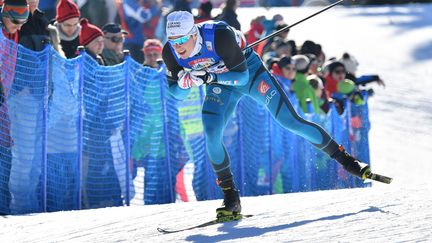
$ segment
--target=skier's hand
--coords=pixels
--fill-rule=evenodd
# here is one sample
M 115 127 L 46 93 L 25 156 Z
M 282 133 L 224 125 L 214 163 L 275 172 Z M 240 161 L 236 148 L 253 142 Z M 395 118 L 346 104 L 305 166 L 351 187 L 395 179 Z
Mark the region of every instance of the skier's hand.
M 190 72 L 182 70 L 178 74 L 178 82 L 177 80 L 178 86 L 182 89 L 188 89 L 192 87 L 194 82 L 193 81 L 191 77 Z
M 202 70 L 195 70 L 191 71 L 191 74 L 198 79 L 200 79 L 200 82 L 206 83 L 208 84 L 214 82 L 216 82 L 216 75 L 212 73 L 207 72 Z

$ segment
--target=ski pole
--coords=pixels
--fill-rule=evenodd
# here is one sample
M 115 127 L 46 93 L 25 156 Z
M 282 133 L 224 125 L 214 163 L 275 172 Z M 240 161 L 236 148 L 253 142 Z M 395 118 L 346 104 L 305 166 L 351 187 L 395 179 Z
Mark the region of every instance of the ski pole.
M 263 41 L 268 39 L 295 26 L 317 15 L 339 4 L 343 2 L 345 0 L 340 0 L 324 8 L 305 18 L 291 25 L 285 27 L 266 36 L 250 44 L 246 47 L 242 50 L 244 50 L 255 47 L 257 45 Z

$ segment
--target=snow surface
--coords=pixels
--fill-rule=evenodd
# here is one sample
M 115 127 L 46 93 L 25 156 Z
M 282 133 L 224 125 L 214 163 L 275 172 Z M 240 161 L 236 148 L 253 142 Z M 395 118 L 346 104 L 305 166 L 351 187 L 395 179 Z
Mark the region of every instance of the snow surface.
M 332 9 L 293 28 L 289 35 L 300 44 L 308 38 L 321 44 L 328 56 L 339 56 L 347 50 L 360 61 L 359 74 L 379 74 L 388 85 L 385 89 L 374 86 L 376 94 L 370 101 L 372 128 L 370 134 L 372 167 L 375 171 L 394 177 L 394 182 L 390 185 L 374 183 L 372 188 L 337 190 L 242 198 L 244 214 L 255 214 L 252 218 L 179 233 L 164 235 L 157 232 L 156 227 L 173 228 L 182 228 L 205 222 L 213 218 L 215 208 L 220 205 L 220 201 L 195 202 L 148 206 L 139 206 L 0 217 L 0 242 L 203 242 L 361 242 L 432 242 L 432 199 L 430 174 L 432 170 L 432 61 L 432 5 L 407 5 L 394 7 L 338 8 Z M 243 30 L 247 29 L 251 18 L 258 15 L 272 16 L 277 13 L 282 14 L 288 23 L 292 23 L 314 12 L 318 8 L 294 8 L 268 9 L 255 8 L 238 10 Z

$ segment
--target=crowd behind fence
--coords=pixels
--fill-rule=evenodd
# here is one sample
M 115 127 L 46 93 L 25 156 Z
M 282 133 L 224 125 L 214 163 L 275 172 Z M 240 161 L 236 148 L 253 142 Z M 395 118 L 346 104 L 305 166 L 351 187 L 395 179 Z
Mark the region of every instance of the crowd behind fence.
M 203 87 L 195 87 L 185 101 L 176 101 L 168 92 L 164 68 L 158 70 L 141 65 L 129 57 L 121 64 L 114 66 L 100 66 L 85 52 L 73 59 L 64 59 L 49 44 L 42 52 L 35 52 L 9 41 L 0 34 L 0 65 L 2 92 L 0 135 L 0 214 L 16 214 L 142 204 L 156 204 L 221 198 L 222 194 L 215 183 L 216 179 L 206 155 L 204 134 L 201 119 L 201 106 L 205 96 Z M 249 98 L 243 98 L 239 103 L 235 115 L 228 124 L 224 136 L 225 143 L 232 160 L 232 168 L 242 196 L 251 196 L 281 193 L 365 186 L 361 181 L 349 175 L 336 163 L 304 140 L 279 126 L 266 110 Z M 289 93 L 290 100 L 301 115 L 321 125 L 354 156 L 369 164 L 368 136 L 369 126 L 367 102 L 359 106 L 347 102 L 343 115 L 339 115 L 333 104 L 326 115 L 301 112 L 294 94 Z M 361 126 L 351 126 L 351 116 L 361 117 Z

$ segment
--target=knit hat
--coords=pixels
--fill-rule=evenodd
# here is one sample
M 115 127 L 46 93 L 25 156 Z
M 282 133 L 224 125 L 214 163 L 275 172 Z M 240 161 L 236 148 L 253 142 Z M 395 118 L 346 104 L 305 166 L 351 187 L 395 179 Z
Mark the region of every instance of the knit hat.
M 295 61 L 295 64 L 296 70 L 300 72 L 301 73 L 306 73 L 308 71 L 310 63 L 310 61 L 308 57 L 304 55 L 296 55 L 291 58 Z
M 167 16 L 167 20 L 166 29 L 167 37 L 176 36 L 181 36 L 194 33 L 196 32 L 196 28 L 194 24 L 194 18 L 192 14 L 186 11 L 174 11 Z
M 26 0 L 5 0 L 3 3 L 2 12 L 2 16 L 7 17 L 13 19 L 23 20 L 27 20 L 27 19 L 29 15 L 29 8 Z
M 85 46 L 98 37 L 104 35 L 103 33 L 97 26 L 90 24 L 86 18 L 84 18 L 80 20 L 80 24 L 82 27 L 79 38 L 80 38 L 80 45 Z
M 359 64 L 357 60 L 351 55 L 347 53 L 344 53 L 342 57 L 339 61 L 344 64 L 345 67 L 347 72 L 354 74 L 357 70 L 357 68 Z
M 315 90 L 324 89 L 323 81 L 322 80 L 319 76 L 313 74 L 308 76 L 307 77 L 307 81 L 308 79 L 309 83 Z
M 78 7 L 73 1 L 69 0 L 60 0 L 57 6 L 56 11 L 57 15 L 56 16 L 56 21 L 60 23 L 61 23 L 69 19 L 77 17 L 78 19 L 80 16 L 80 12 Z

